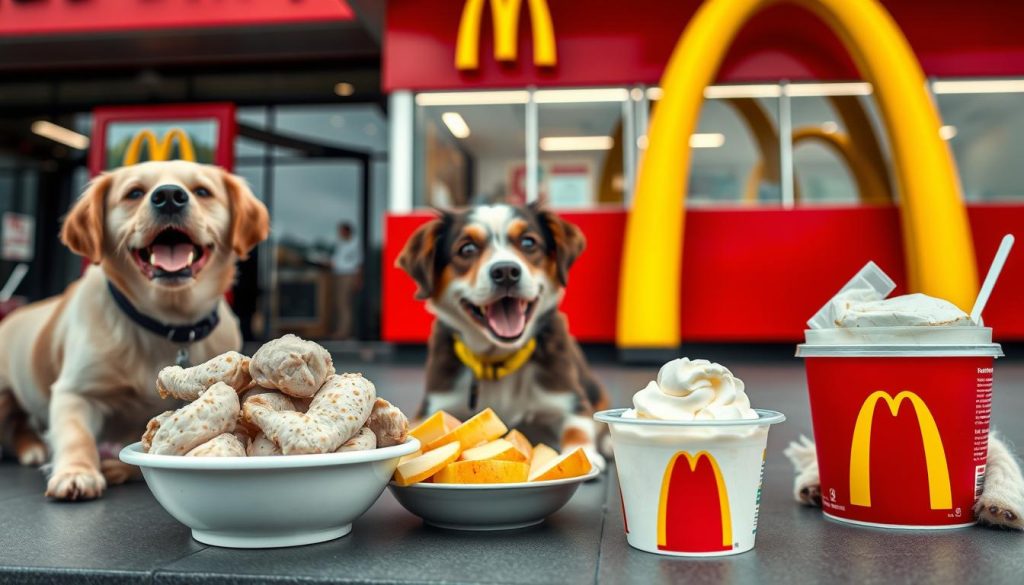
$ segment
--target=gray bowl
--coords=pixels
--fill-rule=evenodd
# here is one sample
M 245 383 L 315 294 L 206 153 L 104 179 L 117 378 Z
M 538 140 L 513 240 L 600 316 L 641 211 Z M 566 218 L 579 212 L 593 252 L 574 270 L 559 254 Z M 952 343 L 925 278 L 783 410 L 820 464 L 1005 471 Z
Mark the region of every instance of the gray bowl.
M 400 504 L 412 513 L 422 518 L 427 524 L 446 529 L 476 531 L 510 530 L 539 524 L 548 516 L 562 508 L 571 498 L 582 483 L 596 477 L 601 472 L 595 467 L 587 474 L 578 477 L 549 481 L 499 484 L 448 484 L 420 483 L 404 487 L 390 483 L 389 488 Z

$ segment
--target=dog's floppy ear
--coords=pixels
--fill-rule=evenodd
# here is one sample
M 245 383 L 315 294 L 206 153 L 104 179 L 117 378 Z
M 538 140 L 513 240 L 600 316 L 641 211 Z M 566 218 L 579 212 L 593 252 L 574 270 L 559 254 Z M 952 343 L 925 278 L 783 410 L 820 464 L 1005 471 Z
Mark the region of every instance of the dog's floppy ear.
M 406 243 L 396 262 L 396 266 L 405 271 L 417 283 L 416 299 L 423 300 L 429 298 L 434 291 L 436 272 L 436 260 L 439 246 L 443 237 L 445 223 L 443 218 L 434 218 L 416 230 Z
M 581 230 L 575 225 L 562 219 L 555 213 L 545 208 L 543 201 L 529 206 L 536 214 L 541 225 L 544 230 L 549 252 L 555 262 L 557 278 L 564 287 L 567 283 L 569 270 L 578 257 L 584 250 L 586 246 L 586 240 Z
M 112 180 L 112 175 L 105 173 L 94 178 L 87 186 L 64 220 L 60 235 L 61 241 L 72 251 L 97 264 L 102 260 L 104 235 L 105 199 Z
M 264 204 L 256 197 L 243 179 L 222 169 L 222 177 L 229 201 L 231 214 L 230 235 L 230 245 L 237 256 L 241 259 L 246 259 L 253 248 L 269 236 L 269 214 Z

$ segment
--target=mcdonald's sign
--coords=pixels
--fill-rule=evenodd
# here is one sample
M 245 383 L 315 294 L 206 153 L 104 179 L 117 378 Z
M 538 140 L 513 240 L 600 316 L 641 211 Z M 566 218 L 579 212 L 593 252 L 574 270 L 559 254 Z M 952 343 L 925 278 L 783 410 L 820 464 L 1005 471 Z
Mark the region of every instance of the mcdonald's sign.
M 196 157 L 195 150 L 191 140 L 186 132 L 180 128 L 171 128 L 164 135 L 161 140 L 157 139 L 155 134 L 152 130 L 147 128 L 136 133 L 126 148 L 122 162 L 123 167 L 140 162 L 141 148 L 145 145 L 148 155 L 148 160 L 155 161 L 161 161 L 170 160 L 176 142 L 178 147 L 178 160 L 195 161 Z
M 494 42 L 494 58 L 501 62 L 513 62 L 517 60 L 519 22 L 522 0 L 489 0 L 492 18 Z M 483 7 L 488 0 L 466 0 L 460 20 L 456 46 L 455 66 L 459 71 L 476 70 L 479 64 L 479 49 Z M 541 67 L 550 67 L 555 65 L 557 61 L 554 32 L 550 11 L 546 0 L 527 0 L 533 39 L 533 49 L 534 65 Z
M 896 417 L 903 402 L 908 401 L 914 409 L 918 423 L 924 452 L 928 482 L 930 506 L 931 510 L 948 510 L 953 508 L 950 477 L 944 445 L 933 415 L 923 400 L 912 391 L 901 391 L 894 397 L 884 391 L 876 391 L 868 396 L 861 407 L 855 423 L 850 454 L 850 503 L 857 506 L 872 507 L 870 469 L 871 437 L 875 410 L 878 402 L 883 401 L 892 415 Z
M 189 104 L 174 104 L 104 107 L 93 109 L 93 133 L 89 153 L 89 171 L 94 175 L 119 166 L 129 165 L 148 160 L 178 159 L 217 165 L 229 170 L 234 167 L 235 141 L 237 134 L 236 107 L 231 103 L 193 103 Z
M 694 455 L 681 451 L 673 456 L 666 468 L 662 483 L 659 506 L 657 543 L 660 550 L 680 552 L 715 552 L 733 550 L 732 523 L 728 492 L 719 466 L 714 456 L 703 450 Z

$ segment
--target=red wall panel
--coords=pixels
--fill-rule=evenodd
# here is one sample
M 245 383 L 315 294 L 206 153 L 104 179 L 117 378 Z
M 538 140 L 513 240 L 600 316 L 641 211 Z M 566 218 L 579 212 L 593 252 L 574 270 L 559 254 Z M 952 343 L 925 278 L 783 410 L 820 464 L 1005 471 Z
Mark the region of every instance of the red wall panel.
M 801 339 L 805 321 L 868 260 L 876 261 L 900 286 L 895 294 L 903 294 L 905 280 L 898 212 L 895 207 L 811 207 L 792 210 L 726 208 L 689 210 L 686 217 L 681 304 L 681 334 L 685 341 L 793 342 Z M 579 226 L 588 237 L 588 247 L 570 273 L 570 284 L 562 307 L 569 317 L 571 331 L 584 342 L 614 342 L 622 243 L 627 213 L 623 210 L 569 211 L 561 215 Z M 415 284 L 393 264 L 408 236 L 431 216 L 424 214 L 388 216 L 384 259 L 383 338 L 395 342 L 423 342 L 433 319 L 413 297 Z M 1024 252 L 1012 254 L 986 311 L 986 323 L 994 327 L 999 340 L 1024 339 L 1024 312 L 1017 306 L 1024 291 Z M 1019 232 L 1024 224 L 1024 205 L 973 205 L 969 210 L 981 272 L 985 271 L 1003 234 Z
M 658 82 L 677 40 L 702 0 L 548 0 L 555 32 L 559 63 L 553 68 L 536 68 L 532 62 L 532 34 L 525 2 L 520 17 L 518 62 L 511 64 L 496 63 L 492 55 L 493 37 L 488 8 L 483 13 L 480 41 L 480 68 L 474 72 L 458 72 L 454 66 L 455 41 L 464 0 L 396 0 L 388 3 L 383 65 L 385 90 L 590 85 Z M 978 0 L 968 3 L 957 0 L 882 0 L 905 34 L 928 76 L 999 76 L 1024 74 L 1024 36 L 1019 34 L 1018 23 L 1024 20 L 1024 4 L 999 0 Z M 779 5 L 757 14 L 738 36 L 722 66 L 720 81 L 831 79 L 853 79 L 859 76 L 837 38 L 815 17 L 798 7 Z

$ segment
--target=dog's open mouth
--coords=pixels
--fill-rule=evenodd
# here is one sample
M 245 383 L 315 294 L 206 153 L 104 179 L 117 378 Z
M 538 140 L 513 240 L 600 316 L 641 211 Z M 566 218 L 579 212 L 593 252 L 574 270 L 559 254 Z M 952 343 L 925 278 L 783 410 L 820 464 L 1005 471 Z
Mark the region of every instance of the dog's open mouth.
M 531 316 L 537 300 L 531 300 L 510 296 L 505 296 L 486 305 L 480 306 L 471 303 L 463 298 L 461 302 L 462 306 L 472 318 L 487 328 L 493 336 L 504 341 L 514 341 L 522 335 Z
M 169 228 L 160 232 L 147 247 L 133 250 L 133 255 L 142 272 L 150 279 L 180 279 L 196 277 L 205 265 L 212 251 L 213 246 L 205 246 L 195 243 L 186 232 L 173 228 Z

